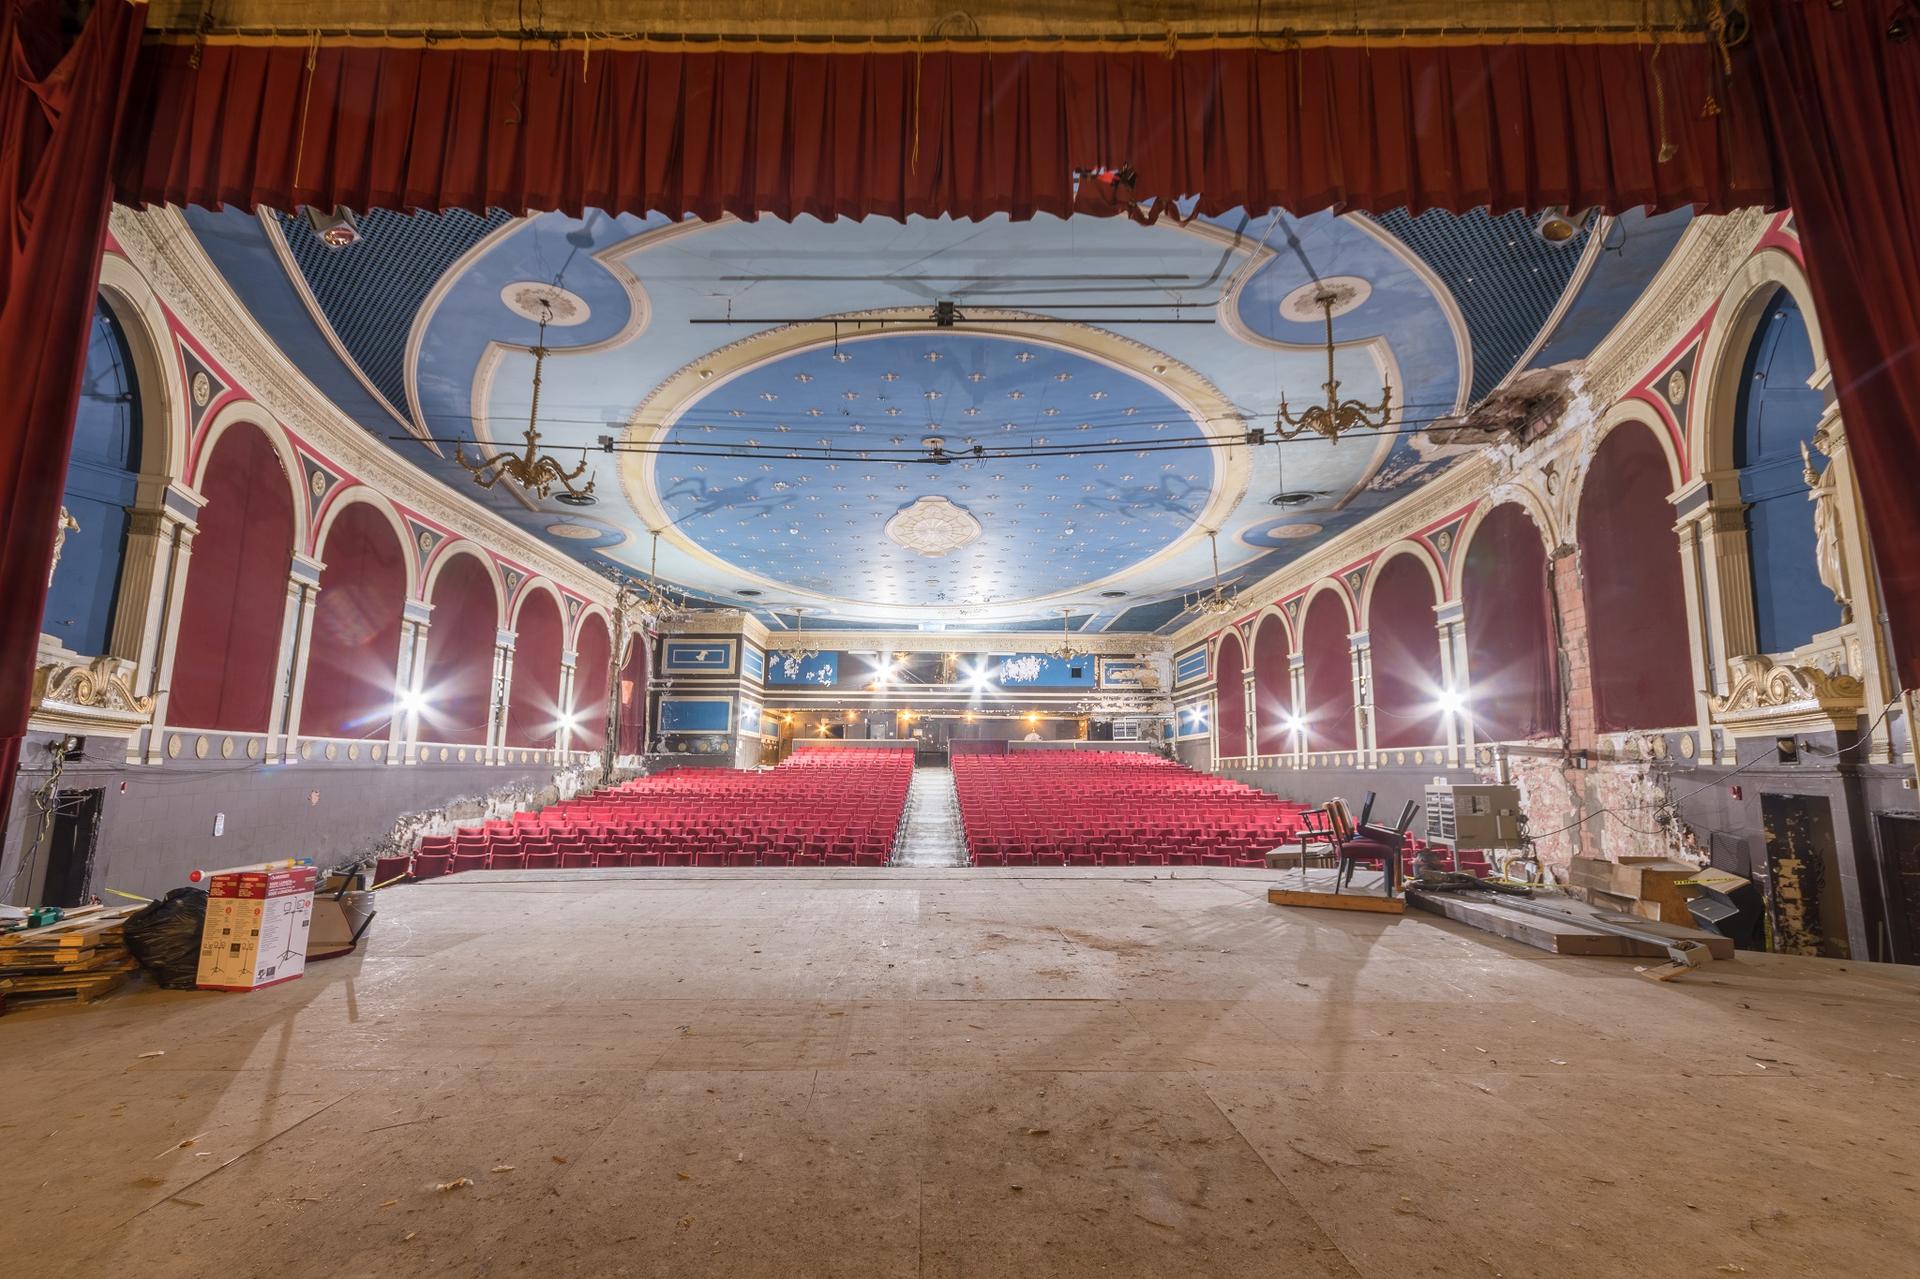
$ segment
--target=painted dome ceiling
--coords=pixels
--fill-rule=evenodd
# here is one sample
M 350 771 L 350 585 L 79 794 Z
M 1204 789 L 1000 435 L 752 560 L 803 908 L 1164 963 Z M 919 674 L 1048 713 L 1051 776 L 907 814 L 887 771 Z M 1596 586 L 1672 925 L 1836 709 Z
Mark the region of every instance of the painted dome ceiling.
M 698 223 L 639 217 L 375 212 L 360 216 L 358 243 L 330 249 L 293 216 L 188 210 L 187 221 L 216 266 L 289 358 L 345 411 L 421 467 L 590 564 L 645 570 L 659 529 L 659 572 L 699 598 L 750 608 L 778 626 L 798 607 L 838 626 L 1049 626 L 1066 610 L 1085 628 L 1151 631 L 1179 624 L 1182 593 L 1211 580 L 1209 530 L 1217 530 L 1222 580 L 1253 580 L 1437 475 L 1454 460 L 1422 428 L 1468 410 L 1522 370 L 1581 359 L 1631 303 L 1673 246 L 1686 217 L 1622 218 L 1556 246 L 1535 238 L 1528 214 L 1252 215 L 1147 228 L 1120 218 Z M 600 501 L 582 509 L 474 487 L 453 456 L 518 447 L 527 421 L 541 303 L 551 307 L 539 418 L 543 447 L 590 464 Z M 1297 408 L 1325 399 L 1324 320 L 1313 299 L 1329 286 L 1340 298 L 1333 324 L 1340 395 L 1374 403 L 1392 386 L 1394 426 L 1345 438 L 1247 446 L 1246 431 L 1270 423 L 1281 397 Z M 934 322 L 939 302 L 955 304 L 951 328 Z

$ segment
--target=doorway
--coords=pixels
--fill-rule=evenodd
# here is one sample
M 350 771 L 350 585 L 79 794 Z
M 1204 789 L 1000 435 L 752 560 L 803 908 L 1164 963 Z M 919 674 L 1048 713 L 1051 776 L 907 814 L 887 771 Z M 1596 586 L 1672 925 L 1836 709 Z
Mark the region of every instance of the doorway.
M 54 795 L 48 866 L 41 896 L 41 904 L 68 907 L 85 904 L 88 898 L 105 791 L 96 787 L 91 789 L 57 791 Z

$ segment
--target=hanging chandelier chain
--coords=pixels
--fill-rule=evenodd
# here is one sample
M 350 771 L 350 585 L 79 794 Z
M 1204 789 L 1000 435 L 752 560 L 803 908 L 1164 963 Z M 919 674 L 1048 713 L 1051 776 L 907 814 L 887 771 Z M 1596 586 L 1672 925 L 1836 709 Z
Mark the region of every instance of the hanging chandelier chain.
M 1323 289 L 1316 298 L 1323 311 L 1328 379 L 1323 384 L 1327 402 L 1308 407 L 1297 414 L 1290 409 L 1283 390 L 1272 428 L 1277 438 L 1289 440 L 1311 433 L 1336 443 L 1342 432 L 1358 430 L 1386 430 L 1391 422 L 1393 389 L 1390 382 L 1384 384 L 1379 404 L 1369 405 L 1355 399 L 1342 399 L 1336 371 L 1336 349 L 1333 327 L 1333 308 L 1342 298 L 1332 289 Z
M 534 362 L 529 413 L 523 436 L 525 450 L 519 454 L 498 452 L 475 461 L 469 458 L 460 444 L 455 445 L 455 461 L 469 472 L 477 486 L 490 490 L 504 478 L 543 500 L 556 485 L 564 490 L 554 499 L 568 505 L 582 506 L 594 504 L 595 478 L 589 477 L 583 486 L 575 483 L 589 470 L 584 449 L 579 463 L 570 470 L 553 455 L 539 451 L 538 413 L 544 377 L 544 362 L 550 350 L 545 335 L 554 315 L 551 299 L 542 297 L 540 301 L 538 336 L 532 350 Z

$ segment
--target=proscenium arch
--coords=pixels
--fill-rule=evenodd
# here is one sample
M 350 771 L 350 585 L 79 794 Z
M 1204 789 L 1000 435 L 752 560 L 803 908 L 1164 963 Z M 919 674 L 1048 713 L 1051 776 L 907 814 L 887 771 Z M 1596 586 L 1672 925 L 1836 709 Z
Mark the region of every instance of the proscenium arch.
M 376 489 L 363 483 L 353 483 L 336 489 L 322 510 L 315 534 L 313 557 L 324 565 L 326 558 L 326 543 L 330 533 L 344 511 L 356 505 L 369 505 L 379 512 L 392 529 L 402 549 L 406 575 L 406 600 L 418 599 L 421 583 L 416 554 L 413 549 L 411 530 L 392 501 Z
M 1789 253 L 1772 246 L 1753 254 L 1732 277 L 1718 298 L 1695 365 L 1696 395 L 1691 398 L 1687 431 L 1692 475 L 1730 472 L 1734 466 L 1734 438 L 1746 355 L 1771 298 L 1780 287 L 1788 291 L 1805 320 L 1816 374 L 1828 368 L 1828 358 L 1814 300 L 1803 268 Z

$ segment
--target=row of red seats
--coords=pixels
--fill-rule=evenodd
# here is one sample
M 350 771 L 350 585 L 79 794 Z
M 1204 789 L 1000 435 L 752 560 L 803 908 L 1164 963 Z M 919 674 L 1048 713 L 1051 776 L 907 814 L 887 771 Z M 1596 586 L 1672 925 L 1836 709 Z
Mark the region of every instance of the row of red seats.
M 881 866 L 889 860 L 912 776 L 912 751 L 813 748 L 800 751 L 774 769 L 753 771 L 674 769 L 444 836 L 425 836 L 410 860 L 411 875 L 420 879 L 466 870 L 647 866 Z M 401 872 L 384 859 L 377 876 L 383 881 Z
M 952 761 L 965 841 L 975 865 L 1264 865 L 1264 854 L 1298 830 L 1305 807 L 1226 778 L 1199 773 L 1145 752 L 1067 752 L 1019 752 L 1005 756 L 959 756 Z

